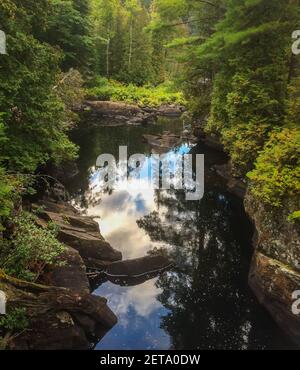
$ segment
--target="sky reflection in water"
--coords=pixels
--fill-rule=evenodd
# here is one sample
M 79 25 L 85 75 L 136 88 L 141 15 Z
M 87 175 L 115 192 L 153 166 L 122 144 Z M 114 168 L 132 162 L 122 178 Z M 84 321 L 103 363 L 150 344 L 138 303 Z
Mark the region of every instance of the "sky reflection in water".
M 166 128 L 178 134 L 182 128 L 181 122 L 165 121 L 154 126 L 140 127 L 100 127 L 89 130 L 79 130 L 77 142 L 80 146 L 79 175 L 70 186 L 76 204 L 89 215 L 95 217 L 99 222 L 102 234 L 111 245 L 122 252 L 124 259 L 142 257 L 155 247 L 166 247 L 176 266 L 175 270 L 161 275 L 138 286 L 120 287 L 109 282 L 102 284 L 94 293 L 108 298 L 108 304 L 118 317 L 119 322 L 98 344 L 97 349 L 260 349 L 293 348 L 265 311 L 257 302 L 248 285 L 248 275 L 252 251 L 251 240 L 253 231 L 245 215 L 241 201 L 229 194 L 215 172 L 209 169 L 215 163 L 224 163 L 224 156 L 203 146 L 196 148 L 198 153 L 205 153 L 205 195 L 201 201 L 186 201 L 182 191 L 156 191 L 145 186 L 149 167 L 149 160 L 144 163 L 141 174 L 142 188 L 138 180 L 133 179 L 126 189 L 121 182 L 110 195 L 99 188 L 99 171 L 95 169 L 96 157 L 102 153 L 111 153 L 118 159 L 119 145 L 128 145 L 130 155 L 137 153 L 151 153 L 150 149 L 142 140 L 142 135 L 162 132 Z M 184 144 L 178 151 L 185 154 L 190 148 Z M 169 152 L 170 158 L 175 152 Z
M 117 181 L 112 194 L 103 191 L 103 181 L 101 181 L 103 169 L 92 169 L 88 194 L 88 198 L 93 199 L 93 204 L 91 204 L 87 210 L 87 214 L 96 218 L 100 226 L 101 233 L 110 244 L 122 252 L 124 259 L 128 259 L 142 257 L 146 255 L 148 251 L 159 245 L 157 241 L 154 245 L 143 229 L 139 228 L 136 222 L 139 219 L 155 210 L 161 212 L 165 209 L 159 209 L 155 197 L 155 190 L 151 187 L 149 174 L 152 163 L 151 157 L 147 155 L 146 160 L 140 170 L 138 175 L 132 176 L 129 182 Z M 182 146 L 168 152 L 167 157 L 170 163 L 174 163 L 179 155 L 187 154 L 190 150 L 189 144 L 183 144 Z M 172 174 L 172 168 L 170 165 L 170 170 Z
M 90 178 L 89 196 L 94 199 L 101 199 L 100 203 L 89 207 L 87 211 L 88 215 L 96 216 L 100 226 L 101 233 L 110 244 L 122 252 L 124 259 L 130 259 L 144 256 L 155 247 L 159 247 L 159 242 L 152 243 L 147 233 L 137 225 L 136 221 L 154 211 L 163 212 L 163 208 L 159 209 L 155 197 L 155 190 L 151 187 L 150 178 L 152 159 L 148 155 L 138 174 L 132 177 L 128 183 L 117 182 L 112 194 L 103 193 L 102 170 L 93 168 Z M 156 286 L 157 277 L 137 286 L 131 287 L 120 287 L 108 282 L 94 292 L 107 298 L 110 307 L 117 316 L 119 321 L 116 327 L 112 329 L 98 345 L 96 349 L 169 349 L 171 345 L 170 338 L 160 327 L 161 317 L 167 314 L 168 310 L 155 298 L 163 291 Z M 166 153 L 170 163 L 175 163 L 178 156 L 189 153 L 191 147 L 186 143 Z M 174 169 L 171 164 L 170 169 L 172 174 Z

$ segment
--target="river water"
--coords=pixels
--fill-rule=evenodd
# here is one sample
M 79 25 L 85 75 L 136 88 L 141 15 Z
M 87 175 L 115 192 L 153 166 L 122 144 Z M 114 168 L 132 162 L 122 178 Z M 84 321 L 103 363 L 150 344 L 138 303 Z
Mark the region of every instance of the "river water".
M 95 166 L 97 157 L 103 153 L 113 154 L 118 159 L 120 145 L 128 146 L 128 155 L 139 153 L 151 155 L 151 148 L 142 139 L 142 134 L 156 134 L 168 130 L 177 134 L 182 132 L 182 121 L 161 118 L 156 125 L 142 126 L 91 126 L 83 122 L 73 134 L 72 139 L 81 147 L 78 161 L 79 173 L 69 186 L 75 204 L 85 213 L 96 218 L 100 225 L 101 233 L 112 246 L 122 252 L 124 259 L 142 257 L 155 248 L 164 250 L 175 263 L 174 269 L 140 285 L 124 287 L 107 282 L 98 287 L 93 293 L 106 297 L 110 307 L 118 317 L 118 323 L 101 341 L 95 348 L 100 350 L 115 349 L 261 349 L 294 348 L 256 300 L 248 286 L 247 280 L 252 252 L 251 239 L 254 231 L 244 212 L 241 200 L 228 193 L 222 181 L 212 169 L 212 165 L 225 163 L 225 156 L 204 146 L 185 143 L 169 152 L 194 153 L 205 154 L 205 195 L 201 201 L 187 201 L 183 192 L 178 190 L 162 190 L 142 189 L 133 182 L 126 188 L 121 184 L 109 193 L 100 191 L 98 181 L 99 172 Z

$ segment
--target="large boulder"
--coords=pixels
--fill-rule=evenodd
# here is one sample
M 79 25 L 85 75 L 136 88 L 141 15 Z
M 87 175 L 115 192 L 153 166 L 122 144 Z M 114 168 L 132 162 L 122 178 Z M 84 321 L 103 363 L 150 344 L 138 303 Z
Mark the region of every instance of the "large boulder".
M 122 259 L 122 253 L 112 248 L 109 243 L 99 236 L 99 238 L 81 231 L 61 229 L 59 233 L 59 240 L 77 250 L 81 256 L 84 260 L 89 258 L 96 259 L 102 261 L 108 261 L 112 262 L 117 261 Z
M 252 262 L 249 277 L 249 284 L 260 302 L 271 314 L 278 324 L 293 340 L 296 343 L 300 346 L 300 315 L 293 314 L 292 306 L 295 301 L 292 293 L 300 289 L 300 274 L 292 270 L 286 265 L 259 252 L 255 252 Z
M 74 249 L 70 247 L 66 246 L 65 250 L 61 256 L 60 255 L 61 264 L 54 266 L 49 267 L 47 272 L 43 275 L 43 282 L 47 283 L 47 285 L 51 285 L 60 287 L 64 287 L 72 290 L 84 293 L 90 293 L 90 286 L 89 281 L 87 277 L 86 268 L 84 263 L 79 253 Z
M 72 206 L 66 205 L 62 205 L 58 203 L 42 202 L 37 205 L 32 206 L 35 210 L 39 209 L 38 215 L 39 217 L 38 224 L 45 228 L 50 221 L 59 227 L 59 232 L 58 237 L 60 241 L 78 251 L 84 261 L 97 260 L 101 263 L 112 262 L 117 261 L 122 259 L 122 254 L 110 246 L 110 244 L 105 241 L 100 232 L 98 223 L 89 217 L 80 216 Z
M 26 316 L 29 322 L 29 330 L 25 330 L 16 336 L 6 338 L 8 346 L 12 349 L 40 350 L 87 349 L 91 348 L 91 343 L 97 343 L 117 322 L 117 318 L 107 305 L 106 299 L 92 295 L 88 293 L 75 291 L 63 288 L 30 283 L 9 277 L 0 272 L 0 290 L 6 294 L 8 311 L 21 307 L 26 309 Z

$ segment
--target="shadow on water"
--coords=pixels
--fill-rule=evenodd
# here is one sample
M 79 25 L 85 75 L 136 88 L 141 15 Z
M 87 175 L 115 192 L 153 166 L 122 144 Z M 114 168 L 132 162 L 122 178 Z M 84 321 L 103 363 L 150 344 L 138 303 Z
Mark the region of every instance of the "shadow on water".
M 212 165 L 226 162 L 224 155 L 202 146 L 191 147 L 191 152 L 205 154 L 205 195 L 201 201 L 186 201 L 184 192 L 177 190 L 159 191 L 136 189 L 116 189 L 112 194 L 95 192 L 95 159 L 102 153 L 112 153 L 118 158 L 119 145 L 127 145 L 129 154 L 141 153 L 150 154 L 152 150 L 142 140 L 142 134 L 155 134 L 167 130 L 177 133 L 182 131 L 182 122 L 174 120 L 162 120 L 157 125 L 145 127 L 84 127 L 83 123 L 72 138 L 80 145 L 79 174 L 69 187 L 75 203 L 89 215 L 94 216 L 99 222 L 102 234 L 114 247 L 122 251 L 124 258 L 134 258 L 146 255 L 150 250 L 164 250 L 176 264 L 172 270 L 134 286 L 120 286 L 106 281 L 96 289 L 95 294 L 107 297 L 109 305 L 118 317 L 119 322 L 98 345 L 97 349 L 258 349 L 294 348 L 289 342 L 262 307 L 257 302 L 249 288 L 247 282 L 252 250 L 251 240 L 254 229 L 245 214 L 241 201 L 227 192 L 222 181 L 212 169 Z

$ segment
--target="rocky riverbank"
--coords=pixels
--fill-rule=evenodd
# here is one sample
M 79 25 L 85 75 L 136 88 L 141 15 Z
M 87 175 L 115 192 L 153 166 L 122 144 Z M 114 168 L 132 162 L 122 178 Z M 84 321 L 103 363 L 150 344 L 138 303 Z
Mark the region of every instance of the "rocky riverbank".
M 48 267 L 38 284 L 21 281 L 4 275 L 0 275 L 0 289 L 6 293 L 8 308 L 26 308 L 26 315 L 29 322 L 29 327 L 15 337 L 9 338 L 8 347 L 14 349 L 90 349 L 117 323 L 117 318 L 108 306 L 105 298 L 97 297 L 92 294 L 93 288 L 108 280 L 121 285 L 138 284 L 155 276 L 172 266 L 165 256 L 151 256 L 129 261 L 122 261 L 122 254 L 105 241 L 100 232 L 98 223 L 89 217 L 83 216 L 73 207 L 69 203 L 45 200 L 31 206 L 37 217 L 37 224 L 41 227 L 47 227 L 49 222 L 56 225 L 59 229 L 58 239 L 64 244 L 65 248 L 60 265 Z
M 248 192 L 245 199 L 245 208 L 251 218 L 254 222 L 256 229 L 256 233 L 253 241 L 255 249 L 249 276 L 249 283 L 252 289 L 261 303 L 269 312 L 282 329 L 300 346 L 300 315 L 293 313 L 292 306 L 296 299 L 292 294 L 300 289 L 300 229 L 298 225 L 288 221 L 289 209 L 288 203 L 282 210 L 275 210 L 269 209 L 254 199 L 252 195 Z
M 101 125 L 135 125 L 154 123 L 158 116 L 176 117 L 180 117 L 185 110 L 183 106 L 164 104 L 157 108 L 128 104 L 120 102 L 102 101 L 86 101 L 80 110 L 89 116 L 89 120 L 96 121 L 101 120 Z
M 288 217 L 291 212 L 291 205 L 286 204 L 280 210 L 265 206 L 254 198 L 248 188 L 246 181 L 232 176 L 230 160 L 227 164 L 212 167 L 225 181 L 227 188 L 230 192 L 244 200 L 245 209 L 253 223 L 255 227 L 255 234 L 253 238 L 253 248 L 254 252 L 250 268 L 249 277 L 249 284 L 261 304 L 266 308 L 277 323 L 289 336 L 296 344 L 300 346 L 300 314 L 297 315 L 292 312 L 292 306 L 295 301 L 292 294 L 300 289 L 300 227 L 295 223 L 288 221 Z M 224 150 L 218 138 L 205 134 L 199 129 L 195 129 L 194 132 L 198 139 L 207 146 L 220 151 Z

